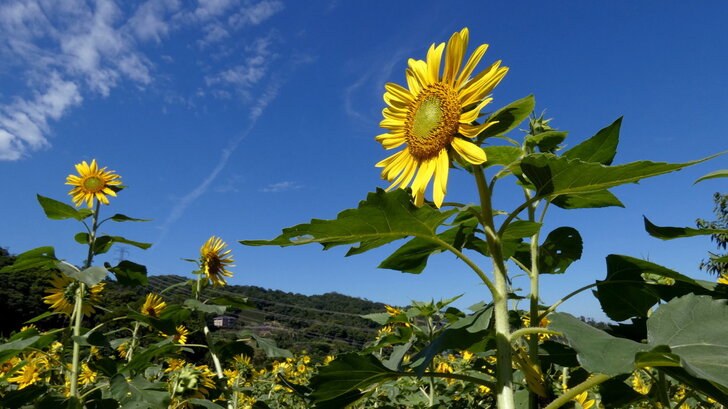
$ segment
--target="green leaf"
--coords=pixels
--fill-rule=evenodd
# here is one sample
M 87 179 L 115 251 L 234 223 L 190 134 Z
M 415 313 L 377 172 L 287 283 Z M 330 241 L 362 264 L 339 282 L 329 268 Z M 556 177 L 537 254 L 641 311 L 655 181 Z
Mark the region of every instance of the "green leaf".
M 202 406 L 208 409 L 226 409 L 221 406 L 210 401 L 196 398 L 191 398 L 193 399 L 188 399 L 187 402 L 191 404 L 196 405 Z
M 149 346 L 144 349 L 136 351 L 131 361 L 125 365 L 122 371 L 136 372 L 144 370 L 155 357 L 162 355 L 166 355 L 171 353 L 179 348 L 177 345 L 172 344 L 167 340 L 166 340 L 159 343 Z
M 112 349 L 108 341 L 105 336 L 101 333 L 93 331 L 80 336 L 73 336 L 72 339 L 77 343 L 82 346 L 92 346 L 109 348 Z
M 183 304 L 190 309 L 207 313 L 220 315 L 225 313 L 226 307 L 222 305 L 212 305 L 206 304 L 195 299 L 186 299 Z
M 31 319 L 24 322 L 24 324 L 29 324 L 42 320 L 51 316 L 57 315 L 60 313 L 52 311 L 47 311 Z
M 88 217 L 93 213 L 88 209 L 80 209 L 78 210 L 71 206 L 53 199 L 39 195 L 37 195 L 37 199 L 49 219 L 58 220 L 62 220 L 72 218 L 78 220 L 82 220 Z
M 109 268 L 109 269 L 115 276 L 118 283 L 125 286 L 135 287 L 140 286 L 146 286 L 148 283 L 147 276 L 148 272 L 145 266 L 126 260 L 122 260 L 117 266 Z
M 255 308 L 255 304 L 251 301 L 246 298 L 225 295 L 219 297 L 211 298 L 206 301 L 217 305 L 221 305 L 232 308 L 245 309 L 250 309 Z
M 523 220 L 516 220 L 518 221 L 511 222 L 506 228 L 502 236 L 502 240 L 508 240 L 528 237 L 532 236 L 537 233 L 541 227 L 541 223 Z
M 622 375 L 608 380 L 597 387 L 602 401 L 607 408 L 621 408 L 628 404 L 639 400 L 643 400 L 644 396 L 635 391 L 632 387 L 626 384 L 625 381 L 628 377 L 627 375 Z
M 596 163 L 556 156 L 552 154 L 535 154 L 524 157 L 521 161 L 521 170 L 537 188 L 537 197 L 552 197 L 565 194 L 576 194 L 600 191 L 624 184 L 636 182 L 642 179 L 660 175 L 679 170 L 683 168 L 715 158 L 723 153 L 694 161 L 674 164 L 658 162 L 642 161 L 629 163 L 624 165 L 606 166 Z
M 589 372 L 598 373 L 614 376 L 631 372 L 635 369 L 635 353 L 648 350 L 647 346 L 627 339 L 614 337 L 601 330 L 597 329 L 566 313 L 553 313 L 549 315 L 551 322 L 548 328 L 562 333 L 568 339 L 570 346 L 577 351 L 580 365 Z
M 344 210 L 333 220 L 313 219 L 311 222 L 284 229 L 282 234 L 272 240 L 244 240 L 239 243 L 251 246 L 276 245 L 283 247 L 313 243 L 321 243 L 325 250 L 340 245 L 359 244 L 350 248 L 346 255 L 358 254 L 408 236 L 414 236 L 438 242 L 436 228 L 458 210 L 440 211 L 428 206 L 417 207 L 412 202 L 408 193 L 400 188 L 390 193 L 378 188 L 375 193 L 369 193 L 366 200 L 361 202 L 357 209 Z
M 546 239 L 539 249 L 539 274 L 560 274 L 565 273 L 567 268 L 575 261 L 580 259 L 582 254 L 583 246 L 582 238 L 577 230 L 571 227 L 559 227 L 548 234 Z
M 485 305 L 479 310 L 460 319 L 444 329 L 439 333 L 431 343 L 411 359 L 412 364 L 416 373 L 420 376 L 425 372 L 436 355 L 448 350 L 464 350 L 473 345 L 483 340 L 489 328 L 493 310 L 491 305 Z
M 426 266 L 428 260 L 431 255 L 439 253 L 444 250 L 442 244 L 434 242 L 425 238 L 415 237 L 403 245 L 381 263 L 378 268 L 390 269 L 407 273 L 418 274 L 422 272 Z M 465 236 L 472 236 L 478 220 L 473 219 L 462 223 L 439 234 L 437 236 L 441 241 L 460 249 L 465 241 Z
M 150 382 L 140 375 L 137 376 L 128 382 L 123 374 L 119 373 L 110 379 L 110 392 L 112 397 L 116 399 L 121 403 L 123 408 L 160 408 L 167 407 L 171 399 L 170 393 L 166 391 L 166 384 Z
M 496 165 L 507 166 L 517 161 L 523 153 L 521 148 L 513 146 L 489 146 L 483 148 L 487 158 L 486 162 L 483 164 L 485 168 Z
M 310 396 L 317 402 L 333 400 L 351 393 L 358 393 L 365 390 L 371 385 L 400 377 L 398 373 L 388 369 L 376 358 L 372 355 L 359 355 L 355 353 L 346 353 L 338 357 L 326 366 L 319 368 L 319 372 L 312 378 L 309 385 L 313 391 Z
M 31 346 L 41 339 L 40 335 L 35 335 L 28 338 L 22 339 L 17 339 L 13 341 L 5 343 L 0 345 L 0 362 L 4 362 L 12 358 L 21 352 L 26 348 Z
M 540 152 L 545 152 L 552 153 L 557 149 L 559 144 L 564 141 L 569 132 L 565 132 L 552 130 L 552 131 L 541 132 L 535 135 L 527 135 L 524 142 L 527 146 L 538 147 Z
M 623 203 L 615 196 L 607 190 L 598 191 L 585 193 L 562 195 L 557 196 L 551 200 L 551 203 L 561 208 L 566 209 L 598 208 L 615 206 L 618 207 L 624 207 Z
M 487 128 L 477 136 L 477 144 L 480 145 L 484 139 L 505 134 L 516 128 L 520 123 L 524 121 L 533 110 L 535 106 L 535 100 L 532 94 L 522 99 L 515 101 L 508 105 L 498 110 L 488 117 L 485 122 L 496 122 L 495 124 Z
M 250 336 L 256 341 L 257 347 L 261 349 L 265 352 L 267 357 L 272 358 L 293 358 L 293 354 L 289 350 L 277 347 L 276 343 L 274 340 L 263 337 L 260 336 L 251 331 L 243 331 L 240 336 Z
M 152 221 L 154 219 L 144 219 L 132 218 L 122 214 L 117 213 L 109 218 L 108 220 L 115 221 L 115 222 L 134 221 L 144 222 L 148 221 Z
M 99 266 L 93 266 L 81 271 L 70 265 L 64 262 L 58 262 L 57 267 L 66 275 L 82 282 L 91 287 L 100 283 L 106 278 L 108 271 L 106 268 Z
M 55 269 L 58 259 L 55 257 L 54 248 L 49 246 L 46 246 L 27 251 L 16 256 L 14 264 L 0 268 L 0 273 L 9 273 L 35 269 L 42 270 L 46 270 Z
M 706 180 L 716 178 L 728 177 L 728 170 L 718 170 L 705 175 L 695 181 L 694 184 L 695 184 L 704 180 Z
M 22 389 L 7 391 L 0 399 L 0 407 L 11 409 L 16 409 L 28 404 L 37 399 L 47 391 L 48 387 L 44 385 L 33 384 Z
M 111 248 L 113 244 L 117 243 L 131 245 L 145 250 L 151 247 L 152 243 L 146 243 L 129 240 L 123 237 L 117 236 L 111 236 L 106 235 L 95 238 L 94 246 L 94 254 L 102 254 L 107 252 Z
M 598 281 L 600 284 L 594 292 L 600 303 L 602 309 L 609 318 L 616 321 L 621 321 L 634 317 L 647 317 L 648 311 L 661 299 L 669 299 L 686 291 L 699 291 L 712 289 L 702 283 L 662 266 L 643 260 L 621 255 L 610 255 L 606 257 L 607 267 L 607 278 L 603 281 Z M 643 273 L 676 280 L 674 285 L 659 285 L 655 283 L 649 283 L 643 278 Z M 660 290 L 675 289 L 681 291 L 662 297 Z
M 617 147 L 619 140 L 619 134 L 621 126 L 622 116 L 608 126 L 602 129 L 595 135 L 563 153 L 562 157 L 570 159 L 579 159 L 585 162 L 595 162 L 610 166 L 616 154 Z
M 647 218 L 643 216 L 644 220 L 645 230 L 652 236 L 664 240 L 669 240 L 677 238 L 698 236 L 701 235 L 728 234 L 728 230 L 724 229 L 697 229 L 686 227 L 665 227 L 657 226 L 650 222 Z
M 690 294 L 680 298 L 676 298 L 657 309 L 647 321 L 648 338 L 651 345 L 665 345 L 669 347 L 672 354 L 679 356 L 681 366 L 692 375 L 718 384 L 728 388 L 728 339 L 725 326 L 728 315 L 728 307 L 724 300 L 714 300 L 708 296 L 698 296 Z
M 238 340 L 230 342 L 220 341 L 212 343 L 210 336 L 207 339 L 212 351 L 216 353 L 222 362 L 226 362 L 232 360 L 234 356 L 242 354 L 251 357 L 255 355 L 255 351 L 248 343 L 248 341 L 242 340 Z

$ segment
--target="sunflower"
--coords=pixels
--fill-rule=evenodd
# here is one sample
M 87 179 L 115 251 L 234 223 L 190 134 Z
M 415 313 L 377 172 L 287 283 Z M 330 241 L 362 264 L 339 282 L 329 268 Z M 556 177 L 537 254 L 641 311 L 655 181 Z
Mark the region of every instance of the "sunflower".
M 178 325 L 175 329 L 176 329 L 176 334 L 172 335 L 173 339 L 173 342 L 181 344 L 185 344 L 187 340 L 187 337 L 190 333 L 188 329 L 182 325 Z
M 50 282 L 53 287 L 44 291 L 50 295 L 43 297 L 44 302 L 57 312 L 65 314 L 70 316 L 73 311 L 76 292 L 80 282 L 76 281 L 65 275 L 57 274 L 52 276 Z M 82 307 L 82 311 L 85 316 L 90 316 L 95 310 L 92 304 L 98 304 L 101 299 L 100 294 L 106 283 L 100 283 L 88 289 L 87 287 L 83 296 L 84 300 Z
M 487 49 L 487 45 L 480 45 L 461 68 L 468 42 L 469 31 L 465 28 L 451 36 L 447 46 L 432 44 L 426 56 L 426 61 L 409 59 L 406 74 L 408 89 L 392 83 L 385 84 L 384 100 L 389 106 L 384 109 L 380 126 L 390 131 L 375 138 L 386 150 L 406 145 L 403 150 L 377 163 L 376 167 L 383 167 L 382 178 L 393 182 L 388 190 L 398 186 L 404 188 L 411 184 L 415 205 L 423 205 L 425 189 L 434 175 L 433 198 L 436 206 L 441 207 L 446 191 L 448 175 L 452 155 L 458 155 L 471 164 L 479 164 L 487 160 L 484 151 L 469 140 L 494 123 L 474 124 L 484 106 L 493 100 L 487 96 L 504 76 L 509 68 L 499 66 L 502 61 L 497 61 L 488 68 L 471 78 L 470 76 Z M 441 62 L 444 51 L 445 55 L 444 67 L 441 74 Z
M 145 301 L 141 308 L 142 314 L 151 317 L 155 318 L 159 318 L 160 313 L 163 311 L 167 304 L 162 299 L 159 295 L 153 293 L 149 293 L 146 297 Z
M 13 376 L 7 379 L 9 382 L 17 384 L 19 390 L 31 385 L 39 381 L 40 379 L 41 368 L 34 362 L 28 362 L 28 363 L 16 372 L 15 372 Z
M 106 195 L 117 196 L 112 186 L 121 185 L 120 175 L 113 174 L 114 171 L 106 171 L 106 167 L 99 169 L 95 159 L 94 158 L 89 166 L 85 160 L 75 166 L 79 176 L 73 175 L 69 175 L 65 184 L 74 186 L 72 190 L 69 192 L 76 207 L 79 207 L 84 201 L 89 208 L 93 207 L 94 199 L 98 199 L 103 204 L 110 204 Z
M 232 277 L 232 273 L 225 268 L 234 267 L 232 264 L 234 261 L 230 254 L 231 250 L 224 251 L 227 246 L 220 238 L 213 236 L 200 248 L 201 258 L 200 260 L 203 272 L 214 286 L 222 286 L 226 285 L 226 281 L 224 277 Z
M 81 372 L 78 379 L 80 385 L 86 385 L 94 383 L 97 379 L 98 373 L 94 371 L 89 367 L 87 363 L 82 364 Z

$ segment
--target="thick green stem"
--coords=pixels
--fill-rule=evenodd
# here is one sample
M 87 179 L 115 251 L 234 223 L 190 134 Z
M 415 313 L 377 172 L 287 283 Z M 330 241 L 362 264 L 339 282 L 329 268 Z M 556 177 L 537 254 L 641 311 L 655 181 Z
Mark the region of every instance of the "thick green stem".
M 86 290 L 85 283 L 79 281 L 79 285 L 76 291 L 73 316 L 73 336 L 77 337 L 81 335 L 81 328 L 83 316 L 83 303 L 84 295 Z M 80 344 L 74 339 L 72 351 L 72 358 L 70 374 L 70 388 L 69 392 L 71 397 L 80 398 L 78 387 L 78 379 L 80 355 Z M 93 221 L 89 236 L 88 245 L 89 246 L 86 260 L 83 268 L 86 269 L 90 267 L 92 263 L 94 254 L 94 248 L 99 218 L 100 204 L 97 200 L 92 219 Z
M 132 340 L 131 340 L 127 354 L 127 361 L 130 362 L 132 358 L 134 350 L 136 347 L 138 342 L 137 340 L 138 336 L 138 332 L 140 325 L 139 321 L 138 320 L 135 324 L 132 336 Z
M 497 364 L 496 369 L 496 387 L 497 405 L 499 409 L 515 409 L 513 386 L 512 353 L 509 322 L 507 270 L 505 266 L 500 238 L 495 229 L 494 222 L 490 188 L 486 182 L 482 168 L 478 165 L 474 165 L 473 170 L 478 188 L 483 216 L 484 228 L 494 270 L 494 277 L 495 291 L 493 295 L 495 321 L 496 351 Z
M 545 409 L 555 409 L 559 408 L 570 401 L 581 393 L 593 387 L 610 379 L 610 376 L 602 374 L 596 374 L 583 382 L 570 389 L 549 404 Z

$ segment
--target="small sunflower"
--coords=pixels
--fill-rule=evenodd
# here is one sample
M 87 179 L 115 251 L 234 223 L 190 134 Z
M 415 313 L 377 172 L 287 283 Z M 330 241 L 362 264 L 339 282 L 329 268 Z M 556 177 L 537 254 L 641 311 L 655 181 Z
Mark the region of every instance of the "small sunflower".
M 104 204 L 110 204 L 106 195 L 117 196 L 112 186 L 121 185 L 120 176 L 113 173 L 115 171 L 106 171 L 106 167 L 99 169 L 95 159 L 93 159 L 90 165 L 85 161 L 75 165 L 75 167 L 79 175 L 69 175 L 65 184 L 74 186 L 69 193 L 76 207 L 79 207 L 84 201 L 90 209 L 93 205 L 95 199 Z
M 18 385 L 19 390 L 31 385 L 39 381 L 40 379 L 41 368 L 35 362 L 29 362 L 16 372 L 14 374 L 12 377 L 8 378 L 8 382 L 14 383 Z
M 219 237 L 212 236 L 200 249 L 201 256 L 200 260 L 203 272 L 214 286 L 222 286 L 226 285 L 226 281 L 224 277 L 231 277 L 234 275 L 226 268 L 235 266 L 231 264 L 234 260 L 230 254 L 231 250 L 224 251 L 227 246 Z
M 174 338 L 172 339 L 174 343 L 185 344 L 187 340 L 187 337 L 190 333 L 188 329 L 183 325 L 179 325 L 174 329 L 176 329 L 176 333 L 172 335 L 170 335 Z M 165 334 L 167 336 L 171 336 L 169 335 Z
M 152 293 L 148 293 L 146 297 L 145 301 L 141 308 L 142 314 L 151 317 L 155 318 L 159 318 L 159 316 L 166 306 L 167 304 L 162 299 L 159 295 Z
M 83 363 L 81 369 L 78 380 L 80 385 L 86 385 L 94 383 L 97 379 L 98 373 L 94 371 L 89 367 L 87 363 Z
M 49 281 L 53 287 L 44 291 L 50 295 L 43 297 L 44 303 L 50 304 L 50 308 L 56 311 L 70 316 L 73 311 L 76 291 L 80 283 L 63 274 L 55 274 Z M 98 304 L 101 299 L 101 293 L 106 283 L 100 283 L 85 290 L 82 311 L 85 316 L 90 316 L 95 310 L 92 304 Z
M 389 106 L 382 111 L 384 117 L 379 126 L 390 131 L 375 138 L 386 150 L 406 145 L 403 150 L 377 163 L 376 167 L 383 167 L 382 178 L 393 182 L 388 190 L 398 186 L 404 188 L 411 184 L 416 206 L 424 204 L 424 192 L 434 175 L 433 199 L 436 206 L 441 207 L 446 191 L 451 155 L 457 154 L 471 164 L 485 163 L 486 157 L 482 148 L 468 141 L 495 122 L 478 125 L 473 123 L 479 116 L 480 112 L 492 99 L 487 96 L 506 74 L 508 68 L 500 66 L 501 61 L 497 61 L 488 68 L 471 78 L 471 74 L 487 49 L 487 45 L 479 45 L 462 67 L 463 59 L 467 48 L 469 31 L 465 28 L 451 36 L 446 49 L 444 42 L 436 46 L 432 44 L 426 56 L 426 61 L 409 59 L 406 74 L 408 89 L 393 83 L 386 83 L 384 99 Z M 444 67 L 441 73 L 441 62 L 444 51 L 445 55 Z

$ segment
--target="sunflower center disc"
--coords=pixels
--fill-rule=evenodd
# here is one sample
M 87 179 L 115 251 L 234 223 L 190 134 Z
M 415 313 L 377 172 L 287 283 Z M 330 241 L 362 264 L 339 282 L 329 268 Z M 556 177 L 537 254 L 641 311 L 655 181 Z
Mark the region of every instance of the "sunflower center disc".
M 83 187 L 90 191 L 99 191 L 103 185 L 103 183 L 101 179 L 97 177 L 93 176 L 86 178 L 83 182 Z
M 448 85 L 440 83 L 430 85 L 419 93 L 416 100 L 410 109 L 405 124 L 405 131 L 410 152 L 413 157 L 419 160 L 431 159 L 437 156 L 441 150 L 448 147 L 457 131 L 459 126 L 460 105 L 455 92 Z

